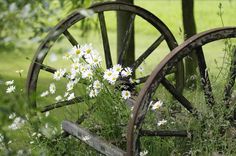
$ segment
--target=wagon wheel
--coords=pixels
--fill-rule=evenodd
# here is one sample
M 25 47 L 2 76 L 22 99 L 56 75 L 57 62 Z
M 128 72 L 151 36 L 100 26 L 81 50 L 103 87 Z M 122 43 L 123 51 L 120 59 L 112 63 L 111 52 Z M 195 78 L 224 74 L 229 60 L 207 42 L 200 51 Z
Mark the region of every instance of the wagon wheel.
M 149 103 L 155 98 L 156 90 L 162 86 L 164 86 L 165 90 L 177 100 L 179 104 L 183 106 L 185 113 L 189 114 L 189 116 L 194 116 L 198 121 L 198 118 L 201 113 L 196 104 L 194 106 L 194 101 L 190 101 L 189 97 L 187 97 L 182 94 L 178 92 L 171 82 L 166 79 L 166 76 L 169 70 L 171 70 L 176 62 L 188 56 L 191 52 L 195 51 L 198 59 L 199 79 L 201 86 L 203 94 L 203 101 L 205 101 L 207 107 L 212 108 L 216 103 L 214 93 L 212 87 L 213 81 L 210 82 L 210 77 L 208 69 L 206 60 L 203 52 L 203 48 L 211 43 L 223 39 L 236 38 L 236 28 L 234 27 L 223 28 L 215 29 L 198 34 L 192 37 L 176 48 L 170 53 L 161 62 L 155 69 L 147 80 L 136 101 L 135 107 L 129 122 L 127 138 L 127 155 L 137 155 L 140 151 L 140 140 L 144 139 L 148 136 L 170 136 L 175 137 L 179 136 L 186 137 L 188 136 L 187 128 L 175 131 L 170 130 L 158 131 L 158 129 L 152 130 L 149 129 L 144 126 L 150 110 L 149 108 L 151 104 Z M 221 92 L 220 101 L 218 99 L 217 103 L 222 104 L 229 104 L 229 100 L 231 96 L 234 83 L 235 79 L 235 58 L 233 58 L 229 74 L 230 79 L 226 82 L 225 89 Z M 222 94 L 224 96 L 222 99 Z
M 68 40 L 72 46 L 70 47 L 80 44 L 76 39 L 69 29 L 78 23 L 81 23 L 85 20 L 89 20 L 94 16 L 98 17 L 98 20 L 100 24 L 101 36 L 103 43 L 105 58 L 106 67 L 109 68 L 113 66 L 111 51 L 108 37 L 107 26 L 108 23 L 105 22 L 105 17 L 106 13 L 115 12 L 129 12 L 131 16 L 127 30 L 128 33 L 124 36 L 124 41 L 126 42 L 126 46 L 128 46 L 130 31 L 134 23 L 134 20 L 138 17 L 145 21 L 152 27 L 160 34 L 152 44 L 139 56 L 131 67 L 135 70 L 139 67 L 142 62 L 162 43 L 165 41 L 169 50 L 173 49 L 177 46 L 177 42 L 170 31 L 161 20 L 149 12 L 137 6 L 126 4 L 124 3 L 108 2 L 91 6 L 89 9 L 93 10 L 93 14 L 88 17 L 81 14 L 80 10 L 75 11 L 62 21 L 54 27 L 40 45 L 33 59 L 30 67 L 28 72 L 27 85 L 27 94 L 30 108 L 36 108 L 43 113 L 54 110 L 61 110 L 56 108 L 64 108 L 70 105 L 83 102 L 84 100 L 82 96 L 75 97 L 74 99 L 67 101 L 67 100 L 55 103 L 48 103 L 42 107 L 38 102 L 37 89 L 38 89 L 40 85 L 39 83 L 40 79 L 39 74 L 43 71 L 53 74 L 57 69 L 51 65 L 44 63 L 48 55 L 52 50 L 57 41 L 64 37 L 64 38 Z M 86 117 L 89 113 L 84 113 L 79 120 L 78 118 L 77 124 L 83 122 Z M 138 78 L 141 84 L 146 81 L 147 76 Z M 123 59 L 121 54 L 118 63 L 122 64 Z M 127 47 L 124 47 L 123 54 L 127 52 Z M 59 117 L 62 115 L 58 112 L 57 116 Z
M 132 67 L 135 70 L 164 40 L 167 44 L 170 50 L 176 47 L 177 45 L 176 41 L 169 29 L 164 25 L 162 21 L 149 12 L 137 6 L 121 3 L 108 2 L 94 5 L 89 8 L 94 11 L 92 16 L 98 16 L 99 21 L 101 29 L 101 35 L 103 43 L 106 64 L 107 68 L 112 67 L 112 58 L 111 53 L 107 31 L 106 24 L 104 16 L 106 12 L 114 11 L 115 12 L 120 11 L 129 12 L 131 13 L 131 17 L 127 31 L 126 35 L 124 37 L 124 41 L 128 41 L 129 35 L 130 30 L 134 23 L 134 19 L 137 17 L 141 17 L 143 19 L 153 27 L 161 34 L 147 49 L 147 50 L 140 55 L 134 63 Z M 86 17 L 78 10 L 73 13 L 63 20 L 53 28 L 47 36 L 42 42 L 33 58 L 31 65 L 29 69 L 27 83 L 27 94 L 29 102 L 31 108 L 39 108 L 37 101 L 37 96 L 36 96 L 39 77 L 39 74 L 42 70 L 53 74 L 57 69 L 49 65 L 44 64 L 45 59 L 50 50 L 56 42 L 60 37 L 64 37 L 74 46 L 78 44 L 78 43 L 71 33 L 69 32 L 69 28 L 75 24 L 91 17 Z M 84 100 L 80 97 L 76 97 L 75 99 L 68 101 L 64 101 L 57 103 L 50 104 L 42 108 L 40 111 L 43 112 L 49 111 L 61 107 L 71 105 L 75 103 L 81 102 Z M 139 79 L 141 83 L 145 81 L 147 77 L 141 77 Z M 119 63 L 122 64 L 122 54 L 119 59 Z M 123 53 L 126 53 L 127 47 L 124 46 Z

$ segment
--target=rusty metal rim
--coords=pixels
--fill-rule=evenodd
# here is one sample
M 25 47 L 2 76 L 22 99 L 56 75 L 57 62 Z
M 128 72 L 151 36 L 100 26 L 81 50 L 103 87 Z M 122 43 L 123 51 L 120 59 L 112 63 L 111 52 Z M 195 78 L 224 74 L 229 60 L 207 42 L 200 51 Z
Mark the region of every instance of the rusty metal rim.
M 73 13 L 63 20 L 52 29 L 47 36 L 40 45 L 33 59 L 29 69 L 28 74 L 26 86 L 27 94 L 29 102 L 30 103 L 32 108 L 36 108 L 36 103 L 35 99 L 34 94 L 36 90 L 38 77 L 40 71 L 40 67 L 39 64 L 41 64 L 46 56 L 52 45 L 62 33 L 74 24 L 85 17 L 79 13 L 79 9 L 73 12 Z M 127 3 L 105 2 L 107 3 L 102 3 L 93 5 L 88 9 L 93 9 L 95 13 L 106 11 L 128 11 L 134 13 L 138 15 L 144 19 L 152 25 L 163 34 L 170 49 L 176 48 L 177 44 L 177 43 L 174 37 L 170 31 L 166 26 L 161 20 L 151 13 L 137 6 L 131 5 L 125 4 Z M 40 59 L 36 57 L 42 54 L 43 53 L 42 57 Z
M 172 65 L 177 62 L 187 55 L 191 52 L 191 50 L 217 40 L 227 38 L 235 38 L 236 36 L 236 27 L 226 27 L 222 28 L 218 28 L 203 32 L 193 36 L 177 47 L 163 59 L 159 65 L 157 65 L 155 69 L 151 74 L 145 83 L 143 88 L 140 93 L 137 99 L 134 109 L 132 113 L 132 118 L 130 118 L 128 126 L 127 141 L 127 155 L 134 155 L 135 151 L 135 148 L 136 140 L 139 134 L 139 131 L 142 125 L 142 122 L 146 113 L 149 104 L 147 100 L 151 96 L 151 92 L 155 90 L 158 86 L 161 80 L 165 75 L 168 70 L 170 70 L 170 66 L 174 66 Z

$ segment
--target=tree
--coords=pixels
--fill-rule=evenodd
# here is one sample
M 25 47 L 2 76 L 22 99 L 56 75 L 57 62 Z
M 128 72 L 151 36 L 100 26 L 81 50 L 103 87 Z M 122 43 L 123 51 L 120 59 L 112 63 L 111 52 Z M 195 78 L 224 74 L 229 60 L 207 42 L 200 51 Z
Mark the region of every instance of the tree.
M 128 47 L 127 48 L 127 55 L 124 56 L 124 61 L 123 65 L 125 66 L 129 66 L 134 62 L 135 58 L 135 50 L 134 33 L 134 24 L 132 27 L 130 32 L 127 32 L 129 25 L 131 17 L 131 14 L 127 12 L 117 12 L 117 58 L 119 58 L 119 56 L 126 45 L 125 44 L 127 44 Z M 117 2 L 123 2 L 132 4 L 135 2 L 132 0 L 117 0 Z M 124 36 L 127 34 L 125 33 L 130 33 L 130 36 L 128 42 L 126 43 L 124 41 Z
M 185 40 L 196 34 L 196 26 L 194 16 L 194 0 L 182 0 L 182 12 L 183 22 L 184 34 L 184 38 Z M 185 69 L 186 73 L 185 78 L 186 78 L 186 82 L 185 86 L 188 87 L 196 87 L 196 79 L 194 79 L 195 76 L 193 75 L 196 75 L 197 61 L 197 57 L 194 51 L 185 59 Z

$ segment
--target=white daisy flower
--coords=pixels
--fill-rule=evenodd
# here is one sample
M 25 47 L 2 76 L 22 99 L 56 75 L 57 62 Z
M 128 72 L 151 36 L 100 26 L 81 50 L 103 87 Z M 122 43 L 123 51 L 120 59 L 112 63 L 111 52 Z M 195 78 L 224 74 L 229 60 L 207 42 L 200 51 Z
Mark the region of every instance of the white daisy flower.
M 12 81 L 6 81 L 5 83 L 7 86 L 12 85 L 14 84 L 14 80 L 10 80 Z
M 67 99 L 68 101 L 74 99 L 72 98 L 76 98 L 75 97 L 74 93 L 72 93 L 68 95 Z
M 126 69 L 125 67 L 123 71 L 122 69 L 121 76 L 123 77 L 127 77 L 132 75 L 132 69 L 130 67 L 126 67 Z
M 4 139 L 4 137 L 0 132 L 0 143 L 2 143 Z
M 143 151 L 139 153 L 140 155 L 141 156 L 145 156 L 149 153 L 148 152 L 146 149 L 145 151 Z
M 94 89 L 91 89 L 89 93 L 89 97 L 92 98 L 96 96 L 95 91 Z
M 82 48 L 81 48 L 84 53 L 85 58 L 86 58 L 90 57 L 93 52 L 93 49 L 92 44 L 84 44 L 86 45 L 82 46 Z
M 114 85 L 119 76 L 119 73 L 115 72 L 113 72 L 111 76 L 110 78 L 109 76 L 108 82 L 113 85 Z
M 71 66 L 71 73 L 75 73 L 75 74 L 80 72 L 80 68 L 81 64 L 76 62 L 77 63 L 73 63 Z
M 52 95 L 53 94 L 56 92 L 56 87 L 54 83 L 51 83 L 49 87 L 49 91 Z
M 56 71 L 53 75 L 53 79 L 57 80 L 57 81 L 61 79 L 64 75 L 66 73 L 66 69 L 60 69 Z
M 16 73 L 21 74 L 22 74 L 24 70 L 16 70 Z
M 20 117 L 16 117 L 18 118 L 15 118 L 12 124 L 8 126 L 9 129 L 16 130 L 20 128 L 24 125 L 26 121 Z
M 69 92 L 65 92 L 64 97 L 67 97 L 69 94 Z
M 91 79 L 93 75 L 93 73 L 91 69 L 87 69 L 86 71 L 82 73 L 82 77 L 83 79 L 88 78 L 90 78 Z
M 94 80 L 93 87 L 95 89 L 101 89 L 102 87 L 102 85 L 100 81 L 96 80 L 95 82 Z
M 49 95 L 49 91 L 45 91 L 43 92 L 42 92 L 40 96 L 43 97 L 45 97 Z
M 16 87 L 12 85 L 10 86 L 6 89 L 6 93 L 10 93 L 15 92 Z
M 12 113 L 9 115 L 9 119 L 14 119 L 16 116 L 16 114 L 14 113 Z
M 112 70 L 116 72 L 121 72 L 123 68 L 122 67 L 120 64 L 117 64 L 113 66 Z
M 69 91 L 73 90 L 74 86 L 74 82 L 73 81 L 69 81 L 67 84 L 66 89 L 67 87 L 67 91 Z
M 126 100 L 127 99 L 131 97 L 131 95 L 130 91 L 126 90 L 123 90 L 121 94 L 122 94 L 122 98 Z
M 157 125 L 160 126 L 167 123 L 167 120 L 163 119 L 160 121 L 158 121 Z
M 101 64 L 102 60 L 101 56 L 100 56 L 97 54 L 92 54 L 94 55 L 87 56 L 86 61 L 87 63 L 94 67 L 99 66 Z
M 75 46 L 74 46 L 71 51 L 71 53 L 77 57 L 77 58 L 81 58 L 84 54 L 84 52 L 80 47 L 79 45 Z
M 163 104 L 163 102 L 159 100 L 158 102 L 157 100 L 157 102 L 153 104 L 151 102 L 152 108 L 150 109 L 154 110 L 159 109 Z
M 113 73 L 112 69 L 107 69 L 104 73 L 103 77 L 105 80 L 109 80 L 109 79 Z
M 55 97 L 55 100 L 58 102 L 62 100 L 62 96 L 58 95 L 60 96 Z
M 50 111 L 48 111 L 45 113 L 45 117 L 48 117 L 50 113 Z

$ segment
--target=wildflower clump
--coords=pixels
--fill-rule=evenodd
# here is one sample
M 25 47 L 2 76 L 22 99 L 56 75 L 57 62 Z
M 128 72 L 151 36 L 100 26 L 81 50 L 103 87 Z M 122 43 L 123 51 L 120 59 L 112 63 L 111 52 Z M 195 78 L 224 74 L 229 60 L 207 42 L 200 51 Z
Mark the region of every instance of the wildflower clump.
M 65 86 L 66 91 L 64 95 L 57 95 L 54 100 L 57 102 L 64 100 L 71 100 L 76 97 L 75 88 L 79 83 L 83 83 L 87 85 L 87 95 L 91 98 L 97 97 L 102 90 L 106 90 L 111 86 L 115 87 L 118 79 L 123 78 L 131 78 L 133 70 L 129 67 L 124 68 L 119 64 L 114 65 L 113 67 L 105 70 L 102 67 L 102 58 L 96 49 L 92 48 L 92 44 L 87 44 L 83 45 L 79 45 L 75 46 L 61 58 L 67 61 L 70 61 L 69 69 L 61 68 L 54 72 L 53 77 L 54 81 L 60 81 L 63 77 L 67 79 L 67 82 Z M 56 94 L 56 87 L 55 83 L 51 83 L 48 90 L 41 93 L 41 97 L 47 96 L 51 94 Z M 131 92 L 128 90 L 120 90 L 120 97 L 125 100 L 131 97 Z

